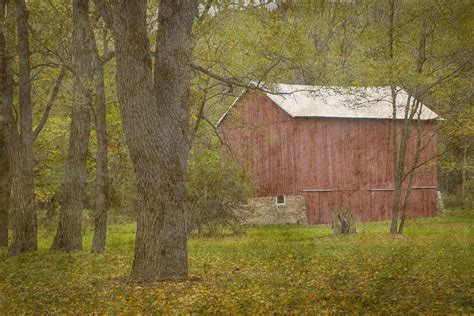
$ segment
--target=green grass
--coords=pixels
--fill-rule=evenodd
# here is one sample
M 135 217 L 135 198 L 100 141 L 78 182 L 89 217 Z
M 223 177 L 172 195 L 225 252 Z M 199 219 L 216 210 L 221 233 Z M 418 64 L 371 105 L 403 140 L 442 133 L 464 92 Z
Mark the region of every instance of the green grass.
M 109 230 L 108 251 L 106 255 L 92 255 L 87 251 L 72 254 L 52 253 L 47 251 L 51 241 L 51 232 L 40 231 L 40 252 L 7 258 L 3 250 L 0 255 L 0 314 L 35 313 L 126 313 L 150 313 L 154 312 L 173 313 L 250 313 L 288 312 L 393 313 L 474 313 L 474 248 L 474 211 L 454 211 L 442 217 L 409 221 L 405 236 L 392 237 L 388 233 L 389 222 L 358 224 L 358 234 L 353 236 L 332 236 L 329 226 L 273 226 L 249 228 L 244 235 L 215 238 L 192 238 L 189 242 L 190 275 L 200 277 L 196 280 L 177 283 L 137 284 L 127 279 L 132 259 L 135 227 L 131 224 L 112 225 Z M 85 231 L 84 245 L 90 246 L 91 231 Z

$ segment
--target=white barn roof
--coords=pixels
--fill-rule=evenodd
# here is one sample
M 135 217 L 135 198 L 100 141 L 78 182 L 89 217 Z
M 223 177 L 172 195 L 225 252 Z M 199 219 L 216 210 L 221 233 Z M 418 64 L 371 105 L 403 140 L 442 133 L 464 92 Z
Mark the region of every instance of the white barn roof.
M 359 87 L 355 88 L 280 84 L 274 84 L 271 89 L 268 89 L 265 93 L 269 98 L 292 117 L 320 117 L 337 118 L 392 119 L 392 104 L 390 87 Z M 397 103 L 398 107 L 396 115 L 397 119 L 403 119 L 408 96 L 407 92 L 397 87 Z M 424 105 L 422 105 L 420 119 L 423 120 L 432 120 L 441 119 L 441 117 Z M 228 110 L 217 123 L 219 124 L 228 112 Z M 419 118 L 416 114 L 415 119 Z

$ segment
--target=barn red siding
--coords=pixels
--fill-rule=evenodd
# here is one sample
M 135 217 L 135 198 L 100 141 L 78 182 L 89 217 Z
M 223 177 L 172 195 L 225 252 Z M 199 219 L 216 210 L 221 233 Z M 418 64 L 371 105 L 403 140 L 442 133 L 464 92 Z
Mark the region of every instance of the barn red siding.
M 354 211 L 356 220 L 362 221 L 383 220 L 390 218 L 393 185 L 392 166 L 391 120 L 360 119 L 292 118 L 262 93 L 246 93 L 229 113 L 219 126 L 224 139 L 235 155 L 254 174 L 257 186 L 257 196 L 293 195 L 304 194 L 307 211 L 308 221 L 313 224 L 330 222 L 330 214 L 333 209 L 340 206 L 350 206 Z M 409 217 L 424 216 L 436 215 L 436 192 L 437 182 L 435 161 L 433 160 L 417 170 L 409 203 L 408 211 Z M 424 123 L 423 151 L 420 161 L 424 161 L 436 155 L 436 136 L 433 123 Z M 411 137 L 407 161 L 413 161 L 415 144 L 415 137 Z

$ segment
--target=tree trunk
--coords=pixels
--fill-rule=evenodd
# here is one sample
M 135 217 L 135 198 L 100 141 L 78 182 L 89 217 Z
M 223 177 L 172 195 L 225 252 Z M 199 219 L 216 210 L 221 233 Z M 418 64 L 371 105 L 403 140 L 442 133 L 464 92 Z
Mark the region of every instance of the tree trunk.
M 9 158 L 7 152 L 6 135 L 3 126 L 1 118 L 0 120 L 0 248 L 8 246 L 8 239 L 9 217 L 8 207 L 10 198 L 12 179 L 11 179 Z
M 393 114 L 392 112 L 392 127 L 391 136 L 392 140 L 393 170 L 394 190 L 392 206 L 392 214 L 390 230 L 390 234 L 397 234 L 398 230 L 398 222 L 401 203 L 403 171 L 404 166 L 399 165 L 401 162 L 400 157 L 405 154 L 401 152 L 402 148 L 401 144 L 404 138 L 403 131 L 399 141 L 398 139 L 399 137 L 398 125 L 396 116 L 397 100 L 397 94 L 394 87 L 392 85 L 391 89 Z
M 4 26 L 2 23 L 0 31 L 0 247 L 8 247 L 8 225 L 9 221 L 8 206 L 11 190 L 11 184 L 10 184 L 7 192 L 6 183 L 11 181 L 7 142 L 7 128 L 5 115 L 6 111 L 6 77 L 7 79 L 6 70 L 6 40 L 3 32 Z M 0 19 L 5 19 L 5 12 L 6 0 L 0 0 Z
M 356 228 L 355 223 L 353 219 L 353 214 L 351 209 L 347 207 L 342 207 L 335 209 L 332 213 L 332 218 L 333 234 L 356 234 Z
M 8 203 L 10 198 L 11 188 L 11 181 L 10 166 L 7 143 L 7 127 L 6 123 L 5 110 L 7 106 L 7 88 L 6 83 L 7 79 L 6 68 L 6 41 L 3 32 L 4 25 L 1 25 L 0 34 L 0 247 L 8 247 L 8 230 L 9 222 Z M 3 19 L 5 15 L 5 10 L 6 0 L 0 0 L 0 18 Z
M 397 142 L 398 134 L 396 117 L 397 109 L 396 97 L 397 97 L 396 89 L 394 85 L 394 81 L 392 68 L 390 68 L 392 112 L 391 132 L 392 148 L 392 157 L 394 186 L 394 190 L 391 219 L 390 234 L 397 234 L 399 210 L 401 195 L 401 182 L 399 186 L 398 182 L 399 175 L 397 174 L 398 164 L 398 144 Z M 388 38 L 389 58 L 390 62 L 393 61 L 394 55 L 394 33 L 395 11 L 395 0 L 389 0 L 389 23 Z
M 88 13 L 89 5 L 89 0 L 73 0 L 73 23 L 72 50 L 73 54 L 72 58 L 74 77 L 74 93 L 72 118 L 66 167 L 64 179 L 64 194 L 60 212 L 60 219 L 58 229 L 52 245 L 52 250 L 72 251 L 77 250 L 82 250 L 82 214 L 87 182 L 87 165 L 86 167 L 89 140 L 91 113 L 93 107 L 91 88 L 93 84 L 94 67 L 93 62 L 95 58 L 94 52 L 95 40 Z
M 398 141 L 397 123 L 393 123 L 394 129 L 392 132 L 392 142 L 394 147 L 393 149 L 395 157 L 394 160 L 394 193 L 392 211 L 392 220 L 390 230 L 390 234 L 397 234 L 401 233 L 398 226 L 398 218 L 401 211 L 403 226 L 405 219 L 405 209 L 406 205 L 403 204 L 402 196 L 406 203 L 411 187 L 406 188 L 407 190 L 404 195 L 402 194 L 405 175 L 405 169 L 407 165 L 407 154 L 413 117 L 416 112 L 415 104 L 418 104 L 418 101 L 410 96 L 409 95 L 405 107 L 405 114 L 402 122 L 400 138 Z M 392 101 L 396 103 L 396 98 Z M 415 108 L 415 112 L 411 110 Z M 412 183 L 408 183 L 410 187 Z M 411 104 L 412 99 L 414 104 Z M 412 170 L 408 172 L 414 172 Z
M 108 169 L 106 119 L 106 104 L 104 84 L 104 70 L 103 65 L 99 60 L 96 70 L 96 124 L 97 146 L 98 146 L 96 156 L 96 187 L 95 210 L 95 225 L 92 246 L 92 253 L 103 253 L 105 250 L 107 223 L 108 193 Z
M 411 195 L 415 172 L 418 168 L 418 164 L 420 159 L 423 148 L 422 149 L 423 131 L 423 126 L 420 120 L 421 116 L 422 106 L 419 100 L 414 99 L 414 110 L 417 114 L 416 123 L 416 137 L 415 156 L 413 162 L 411 162 L 412 165 L 406 176 L 408 176 L 407 186 L 405 192 L 403 204 L 401 206 L 401 216 L 400 223 L 398 229 L 398 235 L 403 233 L 407 217 L 407 211 L 409 199 L 410 195 Z M 410 119 L 413 120 L 413 118 Z
M 422 127 L 420 121 L 421 117 L 422 105 L 418 99 L 419 94 L 415 91 L 414 97 L 408 96 L 405 109 L 402 132 L 400 138 L 399 145 L 397 145 L 396 134 L 392 134 L 394 138 L 393 143 L 398 146 L 394 151 L 395 155 L 394 160 L 395 188 L 395 192 L 391 230 L 391 234 L 402 234 L 403 232 L 407 216 L 406 212 L 408 204 L 409 197 L 411 193 L 414 176 L 422 150 Z M 422 34 L 419 40 L 418 55 L 416 66 L 416 72 L 421 75 L 423 70 L 423 66 L 426 60 L 426 42 L 430 32 L 427 32 L 426 20 L 422 21 Z M 416 123 L 416 138 L 415 157 L 411 167 L 405 175 L 405 167 L 410 164 L 407 160 L 408 147 L 410 139 L 411 129 L 414 119 Z M 391 42 L 393 46 L 393 15 L 395 11 L 394 0 L 390 0 L 391 6 L 391 24 L 392 34 Z M 401 198 L 402 187 L 407 175 L 408 179 L 402 203 Z M 393 110 L 395 114 L 396 99 L 393 97 L 394 93 L 394 88 L 392 87 Z M 398 216 L 401 211 L 401 217 L 399 227 L 396 222 L 395 213 Z M 393 60 L 393 48 L 391 45 L 391 57 Z
M 24 0 L 16 0 L 16 15 L 18 46 L 19 74 L 19 105 L 20 113 L 19 117 L 20 133 L 18 134 L 12 115 L 12 104 L 9 105 L 7 120 L 9 120 L 8 137 L 7 145 L 8 143 L 13 182 L 12 187 L 13 204 L 12 213 L 13 238 L 11 246 L 8 253 L 12 256 L 20 253 L 34 251 L 37 249 L 37 224 L 35 204 L 35 196 L 33 166 L 33 142 L 31 92 L 30 63 L 30 56 L 28 32 L 28 15 L 25 2 Z M 6 90 L 10 91 L 6 93 L 11 95 L 11 86 Z M 8 75 L 8 73 L 5 64 L 5 70 Z
M 138 183 L 139 209 L 135 250 L 131 277 L 144 280 L 158 280 L 184 278 L 188 276 L 187 249 L 187 238 L 185 220 L 185 179 L 188 144 L 188 128 L 191 48 L 190 40 L 193 21 L 197 13 L 197 1 L 181 1 L 161 0 L 159 7 L 159 33 L 157 39 L 158 54 L 155 67 L 155 83 L 153 81 L 146 22 L 146 0 L 132 1 L 119 0 L 114 9 L 113 32 L 116 47 L 117 79 L 117 90 L 124 130 Z
M 461 194 L 463 209 L 466 205 L 466 193 L 465 187 L 467 176 L 467 160 L 468 146 L 466 145 L 463 149 L 463 158 L 461 176 Z

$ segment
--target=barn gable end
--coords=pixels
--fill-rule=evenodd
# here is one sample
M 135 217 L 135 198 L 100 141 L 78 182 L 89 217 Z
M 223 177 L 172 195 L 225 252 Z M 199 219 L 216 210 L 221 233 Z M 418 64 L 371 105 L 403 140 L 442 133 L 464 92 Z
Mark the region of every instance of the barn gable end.
M 295 125 L 294 119 L 280 108 L 271 100 L 263 94 L 258 92 L 246 92 L 240 99 L 225 119 L 221 121 L 219 127 L 223 140 L 230 145 L 234 155 L 255 175 L 258 183 L 257 194 L 263 196 L 275 193 L 288 195 L 297 193 L 295 178 L 295 166 L 291 159 L 285 159 L 293 156 L 294 147 L 291 141 Z

